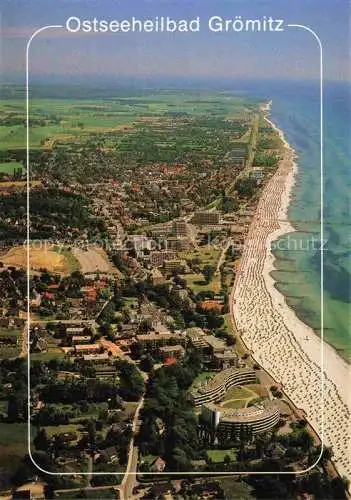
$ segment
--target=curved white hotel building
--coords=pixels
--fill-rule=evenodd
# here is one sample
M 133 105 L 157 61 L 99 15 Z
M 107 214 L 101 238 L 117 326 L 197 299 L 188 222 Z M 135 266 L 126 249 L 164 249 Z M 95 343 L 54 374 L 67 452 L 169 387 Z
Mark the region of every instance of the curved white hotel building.
M 203 419 L 211 426 L 212 430 L 227 432 L 231 436 L 235 435 L 239 436 L 243 426 L 249 427 L 253 435 L 263 432 L 266 432 L 273 428 L 278 422 L 280 417 L 280 413 L 278 405 L 273 401 L 269 401 L 261 404 L 239 409 L 226 408 L 212 403 L 208 403 L 202 407 L 201 415 Z
M 229 389 L 237 385 L 242 385 L 256 382 L 256 372 L 250 368 L 229 368 L 224 370 L 216 375 L 209 381 L 203 385 L 190 391 L 194 406 L 198 407 L 206 403 L 217 402 L 221 400 Z

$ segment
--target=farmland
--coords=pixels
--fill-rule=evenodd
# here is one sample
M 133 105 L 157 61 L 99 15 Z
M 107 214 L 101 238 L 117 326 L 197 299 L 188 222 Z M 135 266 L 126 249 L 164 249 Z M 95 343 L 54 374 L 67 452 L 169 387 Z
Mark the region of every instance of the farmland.
M 100 134 L 116 134 L 120 140 L 125 128 L 134 127 L 138 122 L 140 126 L 151 122 L 160 117 L 174 118 L 183 116 L 200 115 L 216 112 L 218 116 L 231 116 L 247 109 L 245 101 L 238 98 L 231 98 L 227 96 L 223 99 L 215 97 L 209 98 L 206 94 L 200 95 L 188 93 L 184 96 L 183 92 L 161 92 L 141 91 L 139 95 L 131 96 L 104 97 L 91 99 L 67 99 L 38 97 L 41 91 L 34 91 L 35 96 L 30 101 L 29 115 L 30 119 L 30 147 L 35 148 L 52 149 L 55 145 L 74 142 L 83 143 L 88 140 L 91 135 Z M 0 107 L 2 117 L 0 121 L 0 148 L 4 150 L 25 148 L 26 132 L 25 103 L 24 96 L 20 88 L 16 89 L 14 93 L 6 93 L 6 87 L 3 95 L 10 97 L 4 99 Z

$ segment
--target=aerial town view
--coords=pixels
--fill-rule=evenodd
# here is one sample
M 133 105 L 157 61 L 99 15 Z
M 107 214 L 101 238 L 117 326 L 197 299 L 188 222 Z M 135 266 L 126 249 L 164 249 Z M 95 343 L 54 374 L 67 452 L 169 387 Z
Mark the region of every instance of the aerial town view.
M 350 350 L 346 309 L 350 291 L 344 243 L 346 223 L 347 161 L 340 123 L 351 115 L 344 110 L 350 85 L 344 82 L 326 87 L 326 96 L 336 124 L 325 159 L 339 169 L 338 183 L 327 173 L 329 189 L 338 191 L 338 209 L 334 196 L 325 194 L 325 228 L 320 200 L 319 139 L 316 122 L 320 94 L 315 83 L 215 84 L 156 81 L 112 82 L 41 80 L 36 58 L 47 61 L 61 35 L 47 36 L 41 50 L 33 49 L 34 76 L 29 89 L 19 82 L 10 55 L 4 62 L 9 76 L 0 85 L 0 499 L 222 499 L 274 499 L 321 500 L 349 498 L 351 467 L 349 372 Z M 5 39 L 23 39 L 9 6 Z M 37 7 L 26 7 L 31 28 Z M 62 37 L 76 36 L 77 48 L 85 37 L 65 33 Z M 66 65 L 65 56 L 56 63 Z

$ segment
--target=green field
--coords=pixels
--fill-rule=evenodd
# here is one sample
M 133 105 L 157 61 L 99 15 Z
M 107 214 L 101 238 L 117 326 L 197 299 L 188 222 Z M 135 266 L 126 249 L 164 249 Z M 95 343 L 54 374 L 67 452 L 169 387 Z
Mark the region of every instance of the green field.
M 8 473 L 13 474 L 27 450 L 27 423 L 8 423 L 0 422 L 0 469 L 2 469 Z M 4 474 L 4 481 L 5 479 L 5 472 Z
M 253 396 L 253 393 L 245 388 L 240 386 L 238 386 L 230 389 L 226 392 L 224 400 L 237 399 L 246 399 L 249 397 Z
M 14 173 L 14 169 L 22 169 L 23 167 L 21 163 L 13 161 L 14 162 L 0 162 L 0 174 L 12 174 Z
M 112 488 L 107 488 L 101 487 L 103 488 L 86 489 L 82 489 L 79 491 L 74 493 L 74 499 L 89 499 L 93 500 L 100 499 L 116 499 L 116 494 L 115 490 L 111 487 Z M 63 499 L 72 500 L 72 492 L 55 492 L 55 498 L 59 499 Z
M 79 271 L 82 269 L 78 260 L 69 249 L 65 248 L 55 247 L 52 250 L 64 256 L 66 259 L 67 264 L 69 269 L 69 273 L 71 273 L 75 271 Z
M 218 293 L 221 287 L 220 284 L 220 280 L 218 276 L 214 277 L 208 285 L 204 280 L 203 274 L 195 274 L 189 273 L 191 274 L 182 275 L 181 277 L 186 280 L 187 285 L 194 293 L 198 293 L 202 291 L 209 290 Z
M 206 452 L 209 458 L 215 463 L 220 463 L 224 462 L 224 457 L 229 456 L 232 462 L 236 460 L 236 451 L 233 449 L 229 449 L 227 450 L 207 450 Z
M 0 328 L 0 359 L 4 359 L 17 357 L 20 353 L 20 345 L 17 345 L 17 340 L 21 334 L 21 329 L 17 328 L 11 329 L 4 328 Z
M 252 388 L 241 386 L 236 386 L 227 391 L 223 399 L 221 404 L 224 408 L 228 408 L 237 409 L 246 407 L 251 401 L 256 400 L 259 396 L 259 394 L 255 392 Z
M 238 409 L 244 408 L 245 407 L 248 400 L 244 399 L 239 399 L 237 400 L 232 400 L 222 404 L 223 408 Z
M 78 429 L 80 428 L 80 425 L 74 424 L 66 424 L 68 425 L 49 426 L 45 426 L 45 429 L 49 438 L 56 434 L 61 433 L 71 432 L 75 432 L 79 435 L 77 436 L 80 437 L 80 433 Z
M 30 119 L 30 147 L 35 148 L 44 147 L 51 149 L 53 140 L 73 141 L 77 138 L 87 140 L 91 134 L 103 132 L 111 132 L 123 126 L 131 126 L 141 117 L 151 120 L 161 116 L 175 117 L 179 115 L 202 115 L 208 113 L 215 113 L 219 116 L 231 117 L 236 114 L 248 112 L 247 101 L 236 96 L 227 96 L 223 98 L 205 93 L 159 92 L 155 93 L 144 91 L 138 96 L 124 97 L 120 96 L 104 98 L 88 99 L 70 98 L 70 92 L 67 88 L 67 94 L 65 99 L 38 97 L 30 99 L 29 115 Z M 0 128 L 0 149 L 9 149 L 24 148 L 26 143 L 25 108 L 25 100 L 20 91 L 14 91 L 22 98 L 14 99 L 3 99 L 0 108 L 2 118 Z
M 21 333 L 21 329 L 17 328 L 10 329 L 4 328 L 0 328 L 0 340 L 1 342 L 1 338 L 14 338 L 14 339 L 18 338 Z
M 36 361 L 44 361 L 42 362 L 53 360 L 51 359 L 56 359 L 61 358 L 65 356 L 65 353 L 59 348 L 49 348 L 47 352 L 37 353 L 31 353 L 30 356 L 30 360 L 31 362 Z M 50 319 L 52 318 L 47 318 Z

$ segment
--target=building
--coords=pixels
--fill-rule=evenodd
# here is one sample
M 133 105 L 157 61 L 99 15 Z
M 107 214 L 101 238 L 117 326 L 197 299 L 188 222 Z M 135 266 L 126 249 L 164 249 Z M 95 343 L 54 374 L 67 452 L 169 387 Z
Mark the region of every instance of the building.
M 220 302 L 216 300 L 211 300 L 207 299 L 199 303 L 199 307 L 200 306 L 202 310 L 207 311 L 215 311 L 221 314 L 224 308 L 224 306 L 223 302 Z
M 168 237 L 166 241 L 167 249 L 172 250 L 176 252 L 184 251 L 188 250 L 190 246 L 190 242 L 188 238 L 183 236 L 175 236 L 171 237 Z
M 143 235 L 129 235 L 126 241 L 126 243 L 127 247 L 132 248 L 137 252 L 141 252 L 145 250 L 149 250 L 148 251 L 152 250 L 154 244 L 153 240 L 149 239 L 147 236 Z
M 238 357 L 234 350 L 227 346 L 225 341 L 212 335 L 206 335 L 204 331 L 201 328 L 196 327 L 187 329 L 187 337 L 192 347 L 201 352 L 204 362 L 210 363 L 212 367 L 219 370 L 223 370 L 233 366 L 237 367 L 239 358 Z
M 201 226 L 202 225 L 215 225 L 220 223 L 220 212 L 218 211 L 212 211 L 208 210 L 206 211 L 197 211 L 194 216 L 193 223 Z
M 186 237 L 188 234 L 188 228 L 187 224 L 185 220 L 179 220 L 173 222 L 172 231 L 175 236 L 181 236 Z
M 228 160 L 232 162 L 233 166 L 235 166 L 243 168 L 245 165 L 246 158 L 247 154 L 247 150 L 246 146 L 238 146 L 230 151 L 228 154 Z
M 223 351 L 225 352 L 216 352 L 213 354 L 213 358 L 212 360 L 215 368 L 219 370 L 224 370 L 232 366 L 237 367 L 239 366 L 239 358 L 237 354 L 231 349 L 227 349 Z
M 91 336 L 89 335 L 75 335 L 73 336 L 72 337 L 72 344 L 74 345 L 81 344 L 81 345 L 85 344 L 89 344 L 91 341 Z
M 69 336 L 83 336 L 85 332 L 85 328 L 83 327 L 70 327 L 66 328 L 66 335 Z
M 110 359 L 108 353 L 94 353 L 92 354 L 87 354 L 83 355 L 83 360 L 86 362 L 102 363 L 106 363 Z
M 208 424 L 213 431 L 219 431 L 223 437 L 227 433 L 229 441 L 236 437 L 240 437 L 240 434 L 243 429 L 250 429 L 253 435 L 269 431 L 279 422 L 280 416 L 279 406 L 274 402 L 266 401 L 264 403 L 239 409 L 226 408 L 212 403 L 208 403 L 203 406 L 201 410 L 202 420 Z
M 119 334 L 118 336 L 122 338 L 129 338 L 134 337 L 138 329 L 138 325 L 136 324 L 129 323 L 127 324 L 122 324 L 119 328 Z
M 88 354 L 97 353 L 101 350 L 101 346 L 100 345 L 95 343 L 96 344 L 76 345 L 74 346 L 74 350 L 76 354 Z
M 186 338 L 185 336 L 169 332 L 170 333 L 153 333 L 138 335 L 136 337 L 137 342 L 144 348 L 153 349 L 157 349 L 169 345 L 186 345 Z
M 152 462 L 150 470 L 153 471 L 160 473 L 163 472 L 166 466 L 166 462 L 160 457 L 158 457 Z
M 188 328 L 186 332 L 187 337 L 192 347 L 204 353 L 205 351 L 208 347 L 208 345 L 205 340 L 205 333 L 201 328 L 197 327 L 192 327 L 194 328 Z
M 184 355 L 185 351 L 183 346 L 178 344 L 179 345 L 174 345 L 164 346 L 159 348 L 159 352 L 161 356 L 163 361 L 164 361 L 168 358 L 174 358 L 178 359 L 182 357 Z
M 201 386 L 191 390 L 191 398 L 192 396 L 194 406 L 200 406 L 206 403 L 215 402 L 219 402 L 228 390 L 237 385 L 242 385 L 256 382 L 256 374 L 254 370 L 250 368 L 229 368 L 215 375 L 212 379 Z
M 185 261 L 178 259 L 174 259 L 172 260 L 165 260 L 163 264 L 163 268 L 166 274 L 174 274 L 172 273 L 180 274 L 184 273 L 186 269 L 186 265 Z
M 118 462 L 118 452 L 116 448 L 117 447 L 111 446 L 113 447 L 109 447 L 102 450 L 99 457 L 98 458 L 99 461 L 102 461 L 108 463 L 114 464 Z
M 164 226 L 154 227 L 151 231 L 151 233 L 152 237 L 157 239 L 158 238 L 164 237 L 169 234 L 170 234 L 171 230 L 171 226 L 170 225 L 166 225 Z
M 164 250 L 162 251 L 154 251 L 150 253 L 150 264 L 154 267 L 158 267 L 162 266 L 165 261 L 174 259 L 176 257 L 176 253 L 173 251 Z

